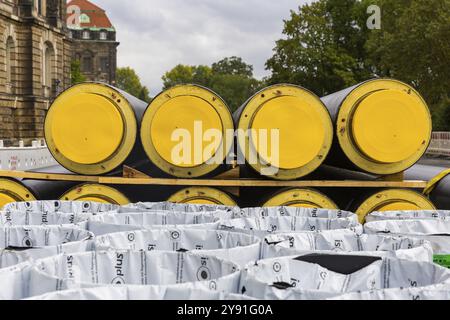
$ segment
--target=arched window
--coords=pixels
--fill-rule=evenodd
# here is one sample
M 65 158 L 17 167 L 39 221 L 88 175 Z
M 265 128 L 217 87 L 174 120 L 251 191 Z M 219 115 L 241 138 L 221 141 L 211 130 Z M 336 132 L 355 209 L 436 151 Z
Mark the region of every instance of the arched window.
M 55 52 L 52 44 L 48 42 L 46 42 L 44 46 L 43 53 L 43 62 L 42 75 L 43 85 L 46 91 L 45 94 L 47 97 L 50 92 L 49 91 L 52 87 L 54 77 L 55 63 Z
M 90 39 L 90 32 L 88 31 L 83 31 L 82 34 L 82 38 L 86 40 Z
M 100 34 L 100 40 L 107 40 L 107 32 L 105 31 L 101 31 Z

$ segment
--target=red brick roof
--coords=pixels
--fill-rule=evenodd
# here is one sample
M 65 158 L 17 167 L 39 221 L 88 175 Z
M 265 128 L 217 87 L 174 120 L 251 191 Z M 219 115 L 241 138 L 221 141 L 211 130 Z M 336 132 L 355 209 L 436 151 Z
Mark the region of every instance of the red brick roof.
M 86 14 L 90 19 L 90 23 L 81 23 L 80 26 L 82 28 L 113 28 L 113 26 L 109 19 L 104 10 L 91 2 L 86 0 L 71 0 L 67 5 L 68 7 L 73 5 L 79 6 L 81 10 L 81 14 Z

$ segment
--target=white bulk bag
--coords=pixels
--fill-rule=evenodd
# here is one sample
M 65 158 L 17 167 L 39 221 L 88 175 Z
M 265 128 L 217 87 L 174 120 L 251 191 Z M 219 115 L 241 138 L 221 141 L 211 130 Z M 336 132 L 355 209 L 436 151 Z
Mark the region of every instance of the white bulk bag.
M 347 294 L 333 298 L 332 300 L 379 300 L 387 301 L 385 300 L 403 300 L 401 301 L 410 300 L 414 301 L 425 300 L 450 300 L 450 286 L 439 285 L 437 286 L 432 286 L 419 288 L 391 289 L 368 291 L 364 292 L 352 293 Z
M 0 269 L 0 300 L 16 300 L 25 298 L 28 294 L 28 289 L 29 277 L 31 266 L 31 262 L 25 262 L 8 268 Z
M 224 231 L 169 228 L 168 229 L 135 231 L 109 234 L 96 238 L 95 242 L 97 250 L 106 250 L 110 249 L 123 250 L 132 250 L 136 251 L 140 250 L 149 251 L 155 250 L 162 251 L 189 251 L 197 254 L 210 255 L 218 257 L 228 261 L 232 261 L 242 267 L 251 261 L 259 260 L 261 243 L 260 239 L 249 235 Z
M 62 213 L 86 213 L 95 214 L 114 210 L 118 210 L 120 207 L 116 205 L 100 203 L 85 201 L 60 201 L 56 200 L 54 201 L 43 201 L 21 202 L 12 203 L 8 204 L 3 207 L 3 211 L 19 211 L 40 212 L 53 213 L 57 212 Z
M 203 288 L 230 293 L 236 293 L 240 275 L 239 267 L 235 264 L 218 258 L 187 253 L 183 253 L 155 251 L 151 252 L 137 251 L 110 251 L 97 251 L 75 254 L 64 254 L 37 261 L 30 272 L 29 297 L 40 295 L 49 292 L 83 288 L 124 285 L 166 286 L 175 285 L 188 288 Z
M 157 211 L 152 212 L 130 213 L 108 214 L 98 215 L 91 218 L 90 221 L 101 222 L 101 223 L 119 225 L 147 226 L 162 225 L 184 225 L 203 224 L 214 223 L 220 220 L 214 212 L 208 213 L 187 213 L 179 212 Z
M 188 212 L 195 213 L 202 212 L 221 211 L 238 214 L 240 211 L 240 207 L 234 207 L 217 205 L 197 204 L 186 204 L 166 202 L 146 203 L 140 203 L 130 204 L 124 207 L 128 208 L 149 211 L 160 210 L 167 211 Z
M 87 220 L 93 215 L 86 213 L 66 213 L 44 212 L 18 211 L 6 211 L 0 212 L 0 226 L 26 226 L 33 225 L 37 226 L 42 225 L 67 225 L 78 224 L 80 225 L 87 222 Z
M 413 239 L 405 237 L 392 237 L 376 235 L 359 235 L 352 232 L 343 230 L 344 231 L 326 231 L 319 233 L 310 233 L 274 234 L 266 237 L 262 245 L 262 258 L 265 259 L 283 256 L 288 256 L 304 254 L 317 253 L 325 254 L 348 253 L 354 255 L 365 255 L 386 257 L 426 262 L 433 262 L 433 250 L 430 243 L 422 239 Z
M 252 234 L 262 238 L 272 233 L 280 233 L 293 232 L 310 231 L 315 232 L 325 230 L 333 230 L 348 229 L 361 234 L 363 230 L 362 225 L 352 219 L 332 219 L 314 218 L 290 216 L 281 216 L 277 217 L 269 216 L 270 217 L 250 218 L 244 218 L 222 221 L 219 228 L 223 230 Z
M 450 254 L 450 221 L 440 220 L 441 219 L 430 220 L 426 219 L 424 220 L 420 219 L 418 220 L 386 220 L 366 223 L 364 227 L 366 233 L 371 234 L 394 235 L 406 236 L 428 240 L 432 245 L 435 254 Z
M 116 286 L 69 290 L 54 292 L 30 298 L 26 300 L 56 300 L 60 301 L 73 300 L 143 300 L 147 301 L 152 300 L 223 300 L 225 296 L 223 292 L 197 288 L 190 288 L 187 286 L 181 286 Z
M 62 253 L 69 253 L 89 251 L 93 249 L 93 234 L 85 230 L 74 227 L 52 226 L 16 226 L 14 227 L 0 227 L 0 268 L 6 268 L 28 260 L 34 260 L 43 258 Z
M 374 212 L 370 214 L 366 217 L 366 222 L 370 222 L 386 220 L 404 220 L 427 219 L 437 219 L 450 220 L 450 211 L 434 211 L 396 211 L 378 212 Z
M 450 271 L 435 264 L 430 263 L 386 258 L 339 255 L 335 256 L 325 255 L 312 255 L 300 257 L 285 257 L 259 261 L 242 272 L 240 288 L 240 293 L 260 299 L 277 300 L 309 300 L 329 298 L 351 292 L 380 290 L 378 289 L 420 287 L 450 283 Z
M 358 216 L 353 213 L 345 211 L 337 210 L 303 208 L 299 207 L 266 207 L 262 208 L 249 208 L 241 209 L 240 214 L 241 218 L 251 218 L 268 217 L 289 216 L 317 218 L 332 219 L 348 219 L 352 220 L 356 223 L 359 221 Z

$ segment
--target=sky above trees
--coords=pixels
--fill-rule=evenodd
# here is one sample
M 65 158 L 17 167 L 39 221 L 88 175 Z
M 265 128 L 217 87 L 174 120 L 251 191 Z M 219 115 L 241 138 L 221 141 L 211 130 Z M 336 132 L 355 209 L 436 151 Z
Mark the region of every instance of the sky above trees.
M 129 66 L 136 70 L 145 86 L 149 88 L 152 96 L 156 94 L 163 88 L 162 74 L 179 64 L 190 65 L 209 65 L 226 57 L 239 56 L 254 67 L 254 76 L 259 79 L 269 74 L 265 69 L 265 62 L 271 57 L 275 42 L 282 36 L 283 20 L 289 18 L 291 10 L 297 10 L 300 5 L 311 1 L 301 0 L 187 0 L 135 0 L 128 2 L 117 0 L 91 0 L 96 4 L 105 9 L 118 32 L 118 39 L 121 43 L 119 48 L 118 63 L 121 67 Z

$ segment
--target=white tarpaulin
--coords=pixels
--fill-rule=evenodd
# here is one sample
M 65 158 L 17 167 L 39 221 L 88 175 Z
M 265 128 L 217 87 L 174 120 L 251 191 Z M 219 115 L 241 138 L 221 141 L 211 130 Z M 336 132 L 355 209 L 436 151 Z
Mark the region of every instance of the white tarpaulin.
M 282 216 L 276 217 L 268 216 L 270 217 L 250 218 L 243 218 L 225 221 L 221 221 L 220 229 L 251 234 L 263 238 L 272 233 L 281 233 L 303 231 L 313 231 L 332 230 L 349 229 L 357 233 L 362 233 L 362 225 L 350 219 L 333 219 L 313 218 L 290 216 Z
M 131 285 L 160 286 L 177 285 L 188 288 L 203 288 L 230 293 L 236 293 L 240 275 L 239 268 L 236 264 L 213 257 L 179 252 L 172 252 L 118 251 L 110 250 L 108 251 L 96 251 L 70 255 L 66 254 L 55 256 L 37 261 L 30 272 L 29 291 L 29 297 L 56 291 L 112 285 Z
M 386 220 L 401 220 L 424 219 L 437 219 L 450 220 L 450 211 L 388 211 L 386 212 L 374 212 L 370 214 L 366 217 L 366 222 L 370 222 Z
M 368 291 L 392 288 L 402 288 L 421 287 L 446 283 L 450 283 L 450 271 L 435 264 L 396 259 L 369 257 L 312 255 L 303 257 L 288 257 L 263 260 L 243 271 L 241 279 L 240 293 L 260 299 L 277 300 L 282 299 L 303 300 L 328 298 L 346 293 L 362 291 Z M 338 272 L 337 269 L 354 269 L 346 272 Z M 311 261 L 320 261 L 320 265 Z M 327 267 L 321 266 L 327 263 Z
M 263 242 L 262 249 L 262 258 L 264 259 L 285 256 L 289 256 L 302 254 L 319 253 L 323 254 L 328 252 L 332 254 L 346 252 L 359 255 L 370 255 L 427 262 L 433 262 L 433 250 L 430 243 L 421 239 L 413 239 L 405 237 L 392 237 L 366 234 L 358 235 L 350 231 L 326 231 L 319 233 L 306 233 L 276 234 L 267 236 Z
M 54 212 L 65 213 L 89 213 L 93 214 L 115 210 L 118 210 L 120 207 L 116 205 L 99 203 L 86 201 L 34 201 L 30 202 L 20 202 L 12 203 L 8 204 L 3 207 L 3 211 L 27 211 L 36 213 L 37 212 L 56 213 Z
M 395 301 L 402 300 L 410 300 L 414 301 L 427 300 L 450 300 L 450 286 L 442 285 L 436 285 L 438 286 L 433 286 L 418 288 L 392 289 L 379 290 L 362 292 L 358 293 L 351 293 L 336 297 L 331 300 L 380 300 L 384 301 L 395 300 Z
M 132 250 L 136 251 L 140 250 L 149 251 L 155 250 L 164 251 L 190 251 L 197 254 L 212 255 L 235 263 L 242 267 L 251 261 L 259 260 L 261 242 L 258 238 L 249 235 L 224 231 L 183 229 L 175 228 L 177 229 L 168 228 L 168 229 L 125 232 L 104 235 L 96 238 L 96 250 L 103 250 L 113 249 L 122 250 Z
M 424 239 L 428 240 L 432 245 L 435 254 L 450 254 L 450 221 L 440 220 L 441 219 L 430 220 L 424 219 L 426 220 L 419 219 L 421 220 L 388 220 L 372 222 L 365 224 L 364 228 L 366 233 L 371 234 L 398 235 Z
M 25 261 L 39 259 L 63 253 L 82 252 L 92 250 L 93 246 L 93 234 L 85 230 L 74 227 L 48 226 L 17 226 L 13 227 L 0 227 L 0 268 L 4 268 L 18 264 Z

